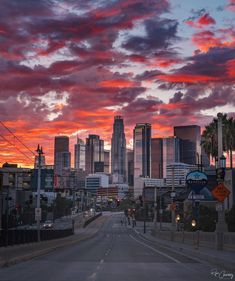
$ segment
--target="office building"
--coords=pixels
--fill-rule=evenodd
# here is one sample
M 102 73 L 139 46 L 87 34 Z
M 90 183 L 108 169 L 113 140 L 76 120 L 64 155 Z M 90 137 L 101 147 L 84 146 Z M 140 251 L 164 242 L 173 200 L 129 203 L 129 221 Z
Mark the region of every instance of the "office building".
M 136 197 L 138 192 L 135 191 L 135 180 L 140 177 L 151 177 L 151 124 L 147 123 L 139 123 L 141 124 L 136 124 L 133 134 L 134 160 L 134 196 Z
M 180 140 L 180 162 L 192 165 L 196 165 L 201 155 L 201 149 L 200 145 L 201 141 L 200 126 L 194 125 L 190 125 L 188 126 L 178 126 L 174 127 L 174 136 L 179 138 Z
M 104 172 L 104 141 L 100 139 L 101 138 L 97 135 L 89 135 L 89 136 L 86 140 L 86 161 L 85 159 L 86 165 L 86 170 L 87 174 L 93 174 L 96 172 Z
M 69 137 L 67 136 L 57 136 L 55 137 L 54 150 L 54 171 L 55 175 L 62 176 L 63 170 L 66 169 L 70 169 L 71 167 L 71 155 L 69 151 Z
M 94 174 L 90 174 L 86 177 L 85 190 L 95 195 L 97 195 L 99 187 L 100 188 L 108 188 L 109 184 L 109 179 L 108 175 L 101 173 L 99 173 Z
M 123 118 L 120 116 L 115 116 L 114 118 L 113 131 L 111 142 L 111 172 L 114 177 L 113 176 L 114 181 L 112 182 L 117 183 L 124 183 L 126 180 L 126 141 L 125 137 L 124 128 Z
M 110 174 L 110 151 L 108 150 L 104 150 L 104 173 L 109 174 Z
M 180 146 L 179 139 L 176 137 L 166 137 L 168 138 L 163 138 L 162 147 L 163 159 L 162 157 L 163 173 L 163 178 L 166 178 L 167 173 L 167 165 L 177 162 L 179 162 L 180 156 Z
M 170 163 L 172 164 L 167 164 L 166 169 L 166 186 L 168 187 L 172 187 L 173 183 L 175 188 L 180 187 L 185 187 L 186 185 L 186 177 L 188 173 L 197 169 L 198 168 L 194 165 L 191 165 L 183 163 Z
M 77 137 L 77 142 L 74 147 L 74 168 L 78 170 L 79 169 L 81 169 L 85 171 L 85 157 L 86 147 L 84 141 L 78 138 Z
M 133 187 L 134 185 L 134 151 L 130 149 L 127 149 L 127 181 L 129 186 Z
M 151 141 L 151 174 L 152 178 L 156 178 L 160 179 L 163 178 L 163 139 L 161 138 L 152 138 Z

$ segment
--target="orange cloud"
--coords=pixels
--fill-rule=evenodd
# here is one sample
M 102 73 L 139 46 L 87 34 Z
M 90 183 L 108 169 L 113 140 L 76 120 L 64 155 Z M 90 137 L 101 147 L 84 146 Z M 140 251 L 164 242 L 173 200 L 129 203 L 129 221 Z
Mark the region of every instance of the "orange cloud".
M 105 87 L 113 87 L 120 88 L 131 87 L 135 86 L 136 83 L 132 81 L 125 80 L 119 79 L 115 80 L 109 80 L 101 81 L 99 84 L 100 86 Z
M 209 76 L 197 75 L 191 74 L 193 75 L 187 74 L 171 74 L 167 75 L 167 74 L 165 75 L 159 75 L 158 78 L 164 81 L 178 83 L 193 83 L 193 84 L 197 83 L 213 81 L 218 81 L 219 79 L 220 78 Z

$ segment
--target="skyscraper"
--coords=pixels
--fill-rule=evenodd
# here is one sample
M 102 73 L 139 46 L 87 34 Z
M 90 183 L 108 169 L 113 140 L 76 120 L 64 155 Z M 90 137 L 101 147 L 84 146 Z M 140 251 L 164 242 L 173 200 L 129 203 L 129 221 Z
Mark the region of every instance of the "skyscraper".
M 89 135 L 89 136 L 86 140 L 86 161 L 85 159 L 86 165 L 86 171 L 88 174 L 92 174 L 96 172 L 104 172 L 104 141 L 100 139 L 101 138 L 97 135 Z
M 159 178 L 157 179 L 163 178 L 163 139 L 161 138 L 152 138 L 151 141 L 151 177 L 154 178 Z
M 124 128 L 123 118 L 120 116 L 115 116 L 114 118 L 113 131 L 111 143 L 111 170 L 113 177 L 115 183 L 124 183 L 126 180 L 126 141 L 125 137 Z
M 136 124 L 133 134 L 134 135 L 133 139 L 134 153 L 134 180 L 139 177 L 151 177 L 151 124 L 147 123 L 139 123 L 141 124 Z M 136 196 L 135 191 L 135 181 L 134 184 L 134 196 Z
M 132 187 L 134 186 L 134 151 L 130 149 L 127 149 L 127 155 L 126 153 L 127 157 L 127 181 L 129 186 Z
M 194 125 L 191 125 L 187 126 L 178 126 L 174 127 L 174 136 L 178 137 L 180 140 L 180 162 L 193 165 L 197 164 L 197 158 L 198 156 L 200 160 L 201 150 L 200 143 L 201 141 L 200 126 Z
M 81 169 L 85 171 L 85 149 L 86 147 L 84 141 L 78 138 L 77 139 L 77 144 L 75 144 L 74 149 L 74 168 L 78 170 L 79 169 Z
M 104 171 L 106 174 L 110 174 L 110 151 L 108 150 L 104 150 Z
M 71 167 L 71 155 L 69 151 L 69 137 L 67 136 L 57 136 L 55 137 L 54 148 L 54 174 L 62 176 L 63 169 L 70 169 Z
M 175 163 L 180 161 L 180 143 L 178 138 L 176 137 L 169 137 L 167 138 L 163 138 L 162 147 L 163 159 L 162 157 L 163 173 L 163 178 L 166 178 L 167 172 L 167 165 Z

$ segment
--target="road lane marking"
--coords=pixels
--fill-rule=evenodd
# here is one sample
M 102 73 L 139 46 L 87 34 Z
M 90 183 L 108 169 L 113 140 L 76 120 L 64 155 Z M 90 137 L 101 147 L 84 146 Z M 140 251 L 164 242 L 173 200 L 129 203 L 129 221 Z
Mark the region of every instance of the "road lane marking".
M 140 241 L 135 238 L 131 235 L 129 235 L 130 237 L 138 243 L 143 245 L 152 250 L 155 252 L 156 252 L 168 258 L 177 263 L 181 263 L 180 261 L 160 251 L 155 249 L 155 248 L 152 247 L 148 245 L 147 244 Z
M 101 258 L 100 263 L 104 263 L 104 260 L 102 259 Z

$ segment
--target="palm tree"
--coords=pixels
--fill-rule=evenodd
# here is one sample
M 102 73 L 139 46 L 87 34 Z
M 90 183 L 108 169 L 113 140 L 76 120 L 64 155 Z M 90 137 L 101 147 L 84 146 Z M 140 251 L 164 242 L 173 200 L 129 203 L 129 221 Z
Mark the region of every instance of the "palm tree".
M 218 138 L 217 127 L 218 119 L 214 118 L 212 122 L 208 125 L 205 128 L 202 135 L 202 140 L 201 144 L 203 147 L 207 155 L 212 157 L 212 159 L 216 159 L 218 152 Z M 225 151 L 229 154 L 230 158 L 230 168 L 234 167 L 233 166 L 233 157 L 232 153 L 235 149 L 235 120 L 231 117 L 232 118 L 227 118 L 227 114 L 223 114 L 222 118 L 223 130 L 223 151 Z
M 225 124 L 223 128 L 224 132 L 224 139 L 225 151 L 229 154 L 230 158 L 230 168 L 234 167 L 233 166 L 233 155 L 232 153 L 235 149 L 235 121 L 232 117 L 230 118 L 225 120 Z

